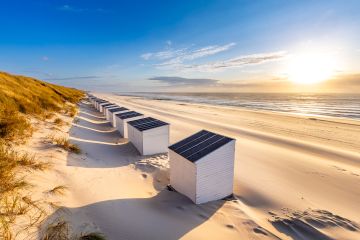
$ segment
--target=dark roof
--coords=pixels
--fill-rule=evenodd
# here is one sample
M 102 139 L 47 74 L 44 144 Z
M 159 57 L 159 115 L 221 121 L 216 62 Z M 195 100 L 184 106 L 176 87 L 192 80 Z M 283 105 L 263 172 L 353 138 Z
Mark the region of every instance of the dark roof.
M 117 107 L 117 105 L 115 104 L 110 104 L 112 105 L 108 105 L 103 108 L 108 108 Z
M 143 114 L 133 111 L 129 111 L 129 112 L 114 114 L 121 119 L 134 118 L 132 117 L 142 116 Z
M 98 99 L 97 102 L 100 103 L 104 103 L 109 101 Z
M 129 124 L 140 131 L 143 131 L 155 128 L 166 125 L 170 125 L 168 123 L 155 119 L 151 117 L 148 117 L 146 118 L 135 120 L 128 122 Z
M 234 139 L 204 130 L 201 131 L 182 140 L 170 146 L 169 149 L 175 152 L 191 162 L 195 162 L 203 157 L 219 148 Z
M 100 105 L 103 107 L 103 108 L 107 106 L 114 105 L 111 103 L 107 103 L 105 104 Z M 101 103 L 100 102 L 100 104 L 101 104 Z
M 117 108 L 109 109 L 109 112 L 113 112 L 111 113 L 115 112 L 129 110 L 127 108 L 123 107 L 119 107 Z

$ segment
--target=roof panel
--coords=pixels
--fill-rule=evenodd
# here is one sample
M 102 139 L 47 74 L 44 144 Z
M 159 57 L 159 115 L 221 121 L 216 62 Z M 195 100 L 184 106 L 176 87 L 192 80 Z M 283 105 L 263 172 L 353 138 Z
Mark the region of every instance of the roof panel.
M 125 119 L 139 116 L 142 116 L 143 114 L 133 111 L 129 111 L 129 112 L 114 114 L 121 119 Z
M 181 141 L 170 146 L 169 149 L 175 152 L 191 162 L 195 162 L 229 142 L 234 140 L 234 139 L 214 133 L 204 130 L 201 131 L 186 138 Z
M 188 144 L 193 141 L 197 141 L 195 140 L 205 134 L 209 133 L 209 132 L 205 130 L 201 130 L 201 131 L 190 136 L 170 146 L 169 148 L 174 151 L 177 151 L 177 149 Z
M 103 108 L 107 106 L 112 105 L 111 103 L 104 103 L 100 105 L 103 107 Z
M 117 107 L 117 105 L 115 104 L 110 104 L 112 105 L 108 105 L 103 108 L 110 108 Z
M 129 122 L 129 124 L 135 128 L 140 131 L 144 131 L 167 125 L 169 125 L 169 124 L 160 120 L 152 118 L 153 117 L 148 117 L 146 118 L 145 118 Z
M 117 108 L 109 109 L 109 112 L 113 112 L 111 113 L 118 112 L 128 110 L 127 108 L 123 107 L 119 107 Z
M 140 119 L 136 120 L 130 121 L 127 123 L 130 124 L 130 125 L 136 127 L 134 126 L 139 125 L 149 122 L 155 121 L 157 120 L 151 117 L 147 117 L 145 118 Z

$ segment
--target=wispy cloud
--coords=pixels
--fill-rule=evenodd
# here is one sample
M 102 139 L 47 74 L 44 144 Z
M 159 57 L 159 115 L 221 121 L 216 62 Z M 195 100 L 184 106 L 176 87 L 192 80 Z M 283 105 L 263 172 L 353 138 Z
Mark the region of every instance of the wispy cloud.
M 92 12 L 105 12 L 105 9 L 101 8 L 91 9 L 87 8 L 83 8 L 75 7 L 70 5 L 64 4 L 66 5 L 63 5 L 59 7 L 58 6 L 58 10 L 62 11 L 71 12 L 89 12 L 87 11 Z
M 72 12 L 81 12 L 86 11 L 89 9 L 83 8 L 78 8 L 68 5 L 62 5 L 64 6 L 60 6 L 58 9 L 58 10 Z
M 233 58 L 217 61 L 205 63 L 197 64 L 194 60 L 217 54 L 228 50 L 235 46 L 235 42 L 223 45 L 213 45 L 195 49 L 186 48 L 178 49 L 171 49 L 169 44 L 167 50 L 156 52 L 150 52 L 142 54 L 141 58 L 147 61 L 152 60 L 156 62 L 152 64 L 158 69 L 191 72 L 210 72 L 219 71 L 231 68 L 236 68 L 248 65 L 253 65 L 267 62 L 280 60 L 287 56 L 287 52 L 285 51 L 269 52 L 238 56 Z
M 47 56 L 43 56 L 42 59 L 44 61 L 48 61 L 49 59 L 49 57 Z
M 156 77 L 150 78 L 147 80 L 157 81 L 165 84 L 171 86 L 186 86 L 193 85 L 191 86 L 207 85 L 211 85 L 215 84 L 220 80 L 211 79 L 185 78 L 173 76 L 160 76 Z
M 287 53 L 284 51 L 280 51 L 276 52 L 264 53 L 248 55 L 240 56 L 233 58 L 221 61 L 212 62 L 203 64 L 198 64 L 184 65 L 186 64 L 173 65 L 174 69 L 181 70 L 195 71 L 206 72 L 210 72 L 222 70 L 232 68 L 236 68 L 241 67 L 247 65 L 252 65 L 259 64 L 267 62 L 280 60 L 286 57 Z
M 200 58 L 212 55 L 229 50 L 231 48 L 237 44 L 233 43 L 230 43 L 225 45 L 213 45 L 195 49 L 186 48 L 178 49 L 169 49 L 162 51 L 152 53 L 152 52 L 142 54 L 141 57 L 145 60 L 167 60 L 164 62 L 156 64 L 158 66 L 166 66 L 180 64 L 186 61 L 191 61 Z M 168 40 L 167 45 L 168 48 L 173 44 L 170 42 Z

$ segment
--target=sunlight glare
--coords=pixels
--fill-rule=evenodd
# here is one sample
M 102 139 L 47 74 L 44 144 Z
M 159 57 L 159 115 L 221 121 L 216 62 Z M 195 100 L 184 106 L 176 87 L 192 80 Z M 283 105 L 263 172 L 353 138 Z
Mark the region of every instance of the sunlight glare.
M 305 53 L 301 54 L 297 54 L 293 56 L 289 60 L 289 64 L 287 72 L 288 77 L 291 82 L 298 84 L 314 84 L 322 82 L 329 79 L 334 75 L 335 71 L 335 60 L 334 56 L 328 54 L 312 53 Z

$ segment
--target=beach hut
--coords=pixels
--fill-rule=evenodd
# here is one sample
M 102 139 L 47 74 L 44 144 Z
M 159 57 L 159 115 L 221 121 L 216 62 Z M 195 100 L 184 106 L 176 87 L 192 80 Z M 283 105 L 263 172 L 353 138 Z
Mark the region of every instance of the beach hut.
M 110 121 L 110 116 L 111 112 L 108 111 L 114 109 L 115 109 L 120 107 L 117 105 L 112 105 L 114 106 L 105 107 L 105 109 L 104 114 L 106 119 Z
M 104 107 L 109 106 L 114 104 L 109 102 L 103 102 L 105 103 L 100 103 L 99 106 L 99 110 L 102 114 L 104 111 Z
M 203 203 L 224 198 L 232 194 L 233 190 L 234 165 L 235 153 L 235 139 L 223 136 L 206 130 L 203 130 L 174 144 L 169 147 L 170 171 L 170 184 L 175 190 L 185 195 L 197 204 Z
M 144 118 L 144 115 L 140 113 L 133 111 L 129 111 L 127 112 L 115 114 L 115 118 L 116 124 L 115 124 L 117 129 L 124 138 L 127 138 L 127 122 L 130 121 L 139 119 Z
M 108 119 L 111 123 L 113 127 L 116 127 L 116 124 L 115 115 L 119 113 L 127 112 L 130 110 L 124 107 L 119 107 L 117 108 L 113 108 L 108 110 L 109 114 L 109 119 Z
M 110 105 L 103 107 L 103 113 L 106 119 L 107 114 L 107 110 L 109 109 L 118 107 L 119 106 L 115 104 L 111 104 L 113 105 Z
M 97 99 L 96 104 L 96 106 L 95 106 L 98 111 L 100 106 L 101 103 L 105 103 L 109 101 L 107 101 L 102 99 Z
M 137 148 L 141 155 L 149 155 L 168 152 L 169 140 L 169 124 L 165 122 L 150 117 L 140 119 L 127 122 L 128 128 L 127 127 L 128 134 L 128 138 L 131 143 Z
M 99 112 L 100 108 L 100 104 L 103 103 L 107 103 L 108 101 L 100 99 L 97 99 L 95 105 L 95 107 Z
M 96 109 L 97 102 L 100 100 L 97 98 L 93 100 L 94 109 L 95 107 Z

